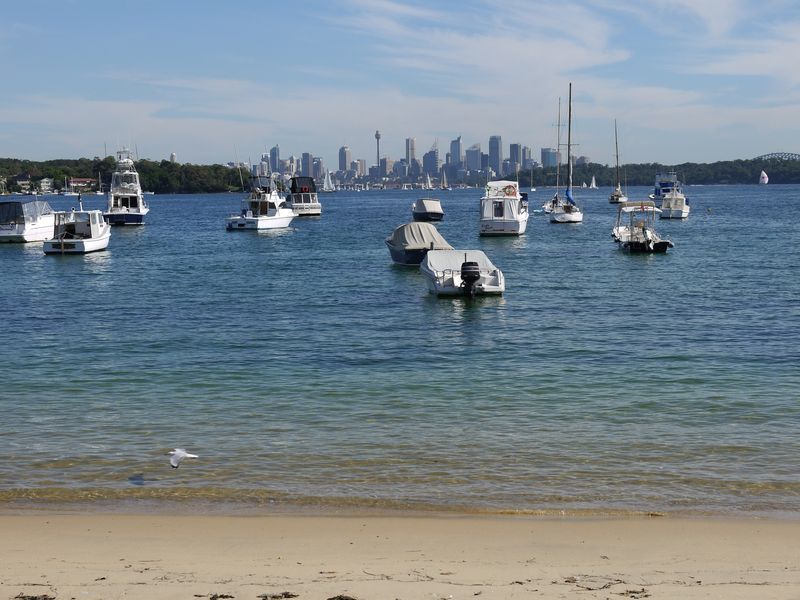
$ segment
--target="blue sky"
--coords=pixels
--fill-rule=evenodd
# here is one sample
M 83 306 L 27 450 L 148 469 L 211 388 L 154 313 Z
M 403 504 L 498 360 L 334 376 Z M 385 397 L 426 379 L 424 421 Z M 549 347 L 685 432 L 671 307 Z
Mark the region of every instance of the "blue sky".
M 354 157 L 375 163 L 375 129 L 382 131 L 381 155 L 402 158 L 405 137 L 415 137 L 418 157 L 437 141 L 443 158 L 450 140 L 461 134 L 465 147 L 478 142 L 487 153 L 489 135 L 501 135 L 505 146 L 514 141 L 538 149 L 555 145 L 558 98 L 566 99 L 569 81 L 573 83 L 573 138 L 580 153 L 602 163 L 613 163 L 613 120 L 618 119 L 621 161 L 673 164 L 747 158 L 774 151 L 800 152 L 800 2 L 793 0 L 475 0 L 448 1 L 352 0 L 281 2 L 146 0 L 128 4 L 89 0 L 4 2 L 0 27 L 0 66 L 4 75 L 0 105 L 0 156 L 40 160 L 100 155 L 123 144 L 137 147 L 140 157 L 160 160 L 175 151 L 180 161 L 202 164 L 252 158 L 277 143 L 283 158 L 309 151 L 336 169 L 338 147 L 349 144 Z

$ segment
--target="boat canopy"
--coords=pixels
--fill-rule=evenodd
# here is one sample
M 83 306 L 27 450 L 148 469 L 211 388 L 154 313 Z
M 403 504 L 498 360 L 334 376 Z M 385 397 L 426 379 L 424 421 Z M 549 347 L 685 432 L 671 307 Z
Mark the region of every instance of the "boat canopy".
M 628 213 L 633 212 L 661 212 L 661 210 L 657 208 L 652 200 L 643 200 L 641 201 L 628 201 L 619 203 L 618 205 L 620 212 Z
M 519 187 L 517 181 L 502 180 L 498 181 L 487 182 L 485 190 L 485 198 L 501 198 L 506 197 L 515 198 L 519 198 Z
M 314 179 L 311 177 L 300 176 L 291 178 L 290 190 L 292 194 L 304 193 L 316 193 L 316 189 Z
M 24 221 L 26 216 L 32 219 L 37 219 L 43 215 L 51 214 L 53 211 L 48 202 L 43 200 L 25 200 L 21 201 L 6 201 L 0 202 L 0 224 L 18 223 Z
M 439 213 L 443 213 L 441 203 L 438 199 L 428 198 L 423 198 L 416 200 L 413 206 L 413 210 L 416 212 Z
M 452 246 L 448 244 L 435 227 L 429 223 L 423 222 L 414 222 L 402 225 L 396 228 L 388 239 L 392 246 L 404 248 L 410 250 L 425 248 L 439 250 L 452 250 Z
M 432 250 L 428 252 L 423 260 L 431 270 L 436 272 L 451 271 L 460 271 L 462 263 L 468 261 L 477 262 L 481 271 L 492 271 L 497 268 L 490 260 L 483 251 L 477 250 Z

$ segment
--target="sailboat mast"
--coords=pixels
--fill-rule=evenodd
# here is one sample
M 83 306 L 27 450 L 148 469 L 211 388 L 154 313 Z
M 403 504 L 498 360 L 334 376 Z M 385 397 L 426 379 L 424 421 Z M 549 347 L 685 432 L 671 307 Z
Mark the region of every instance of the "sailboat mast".
M 616 185 L 619 190 L 620 187 L 619 164 L 618 142 L 617 129 L 617 122 L 615 118 L 614 122 L 615 128 L 615 144 L 616 166 Z
M 571 92 L 571 81 L 569 85 L 568 110 L 568 130 L 567 151 L 568 173 L 568 188 L 571 192 L 573 183 L 572 179 L 573 175 L 572 172 L 571 149 L 571 117 L 572 113 Z
M 561 100 L 560 96 L 558 100 L 558 104 L 557 135 L 557 147 L 556 156 L 557 160 L 556 173 L 556 192 L 557 194 L 560 184 L 560 157 L 561 145 L 560 141 L 561 137 Z

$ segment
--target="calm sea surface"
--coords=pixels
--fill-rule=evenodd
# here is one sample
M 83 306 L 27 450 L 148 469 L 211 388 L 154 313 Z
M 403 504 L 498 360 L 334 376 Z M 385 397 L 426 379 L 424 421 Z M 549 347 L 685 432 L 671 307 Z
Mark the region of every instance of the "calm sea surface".
M 692 212 L 687 221 L 658 221 L 659 232 L 676 244 L 665 256 L 628 256 L 617 249 L 610 236 L 616 210 L 607 201 L 609 189 L 575 192 L 586 213 L 582 225 L 553 225 L 541 214 L 534 215 L 523 238 L 483 239 L 477 235 L 479 189 L 438 193 L 447 216 L 438 229 L 455 248 L 482 248 L 506 274 L 507 290 L 503 298 L 445 300 L 429 295 L 417 269 L 393 266 L 383 240 L 397 225 L 409 221 L 414 191 L 321 194 L 323 217 L 295 219 L 291 229 L 275 233 L 225 232 L 224 217 L 238 210 L 242 194 L 154 196 L 145 228 L 114 229 L 108 251 L 82 257 L 43 256 L 40 244 L 0 246 L 0 507 L 68 503 L 114 506 L 198 502 L 214 507 L 388 507 L 480 511 L 659 512 L 796 516 L 800 504 L 800 186 L 688 186 Z M 168 468 L 166 451 L 180 446 L 201 456 L 176 470 Z M 538 208 L 553 190 L 531 193 L 531 208 Z M 643 198 L 649 189 L 629 189 L 630 198 Z M 54 208 L 68 208 L 71 199 L 52 199 Z M 88 200 L 89 207 L 103 207 L 99 196 Z

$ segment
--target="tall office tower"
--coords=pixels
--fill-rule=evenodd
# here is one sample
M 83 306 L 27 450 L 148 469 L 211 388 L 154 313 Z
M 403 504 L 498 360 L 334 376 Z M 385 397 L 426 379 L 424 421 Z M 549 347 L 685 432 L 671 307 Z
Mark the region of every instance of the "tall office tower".
M 521 168 L 523 163 L 522 156 L 522 145 L 518 143 L 510 144 L 509 161 L 509 167 L 508 174 L 515 173 Z
M 312 173 L 312 177 L 318 180 L 324 179 L 325 171 L 323 159 L 319 157 L 314 157 L 313 160 Z
M 356 168 L 354 169 L 359 177 L 364 177 L 367 173 L 367 167 L 365 159 L 358 159 L 354 161 L 356 164 Z
M 271 148 L 269 152 L 270 166 L 273 172 L 280 172 L 281 161 L 280 156 L 280 150 L 277 144 Z
M 466 169 L 472 171 L 481 171 L 481 151 L 480 144 L 476 143 L 466 150 L 465 157 Z
M 502 171 L 503 157 L 502 140 L 501 136 L 497 135 L 489 137 L 489 167 L 494 170 L 496 175 L 501 175 Z
M 541 163 L 543 168 L 550 168 L 555 167 L 560 163 L 560 158 L 558 150 L 551 148 L 541 148 Z
M 450 163 L 454 168 L 459 168 L 464 159 L 463 155 L 463 151 L 462 136 L 458 136 L 457 138 L 451 141 L 450 146 Z
M 524 145 L 522 148 L 522 158 L 521 162 L 523 167 L 527 168 L 531 162 L 532 156 L 530 147 Z
M 433 176 L 438 176 L 440 165 L 438 150 L 435 144 L 434 147 L 428 152 L 423 155 L 423 172 Z
M 306 152 L 302 154 L 301 161 L 301 167 L 300 171 L 302 176 L 313 177 L 313 158 L 312 154 Z
M 339 171 L 343 172 L 348 170 L 351 162 L 352 163 L 351 152 L 348 146 L 342 146 L 339 150 Z
M 412 163 L 412 161 L 416 159 L 415 148 L 416 138 L 406 138 L 405 142 L 406 150 L 406 161 L 410 166 Z
M 380 143 L 381 135 L 380 133 L 377 129 L 375 133 L 376 145 L 376 166 L 380 167 Z

